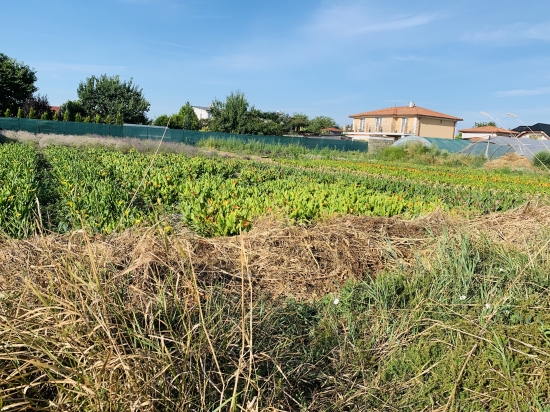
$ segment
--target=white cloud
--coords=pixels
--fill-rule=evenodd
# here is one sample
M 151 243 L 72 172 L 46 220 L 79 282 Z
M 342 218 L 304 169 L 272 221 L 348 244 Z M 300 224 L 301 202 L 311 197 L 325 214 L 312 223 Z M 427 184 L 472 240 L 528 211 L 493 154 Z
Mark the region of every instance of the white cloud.
M 219 65 L 229 70 L 246 71 L 278 70 L 282 67 L 295 66 L 305 66 L 325 59 L 329 56 L 341 55 L 357 46 L 358 43 L 362 45 L 359 50 L 363 51 L 372 46 L 379 47 L 381 41 L 390 41 L 376 36 L 376 33 L 389 32 L 400 32 L 415 27 L 427 25 L 441 17 L 441 13 L 400 15 L 387 18 L 384 11 L 355 4 L 340 4 L 336 6 L 323 7 L 316 10 L 292 31 L 274 34 L 273 36 L 251 36 L 251 40 L 232 48 L 230 51 L 208 58 L 202 63 L 206 66 Z M 414 56 L 404 56 L 403 60 L 421 60 Z
M 462 38 L 465 40 L 481 43 L 497 44 L 502 45 L 510 45 L 525 42 L 531 40 L 550 41 L 550 22 L 535 24 L 522 22 L 511 25 L 505 28 L 494 28 L 468 33 Z
M 545 95 L 550 94 L 550 87 L 539 87 L 541 88 L 527 89 L 519 89 L 504 91 L 499 91 L 494 94 L 498 97 L 519 97 L 524 96 Z

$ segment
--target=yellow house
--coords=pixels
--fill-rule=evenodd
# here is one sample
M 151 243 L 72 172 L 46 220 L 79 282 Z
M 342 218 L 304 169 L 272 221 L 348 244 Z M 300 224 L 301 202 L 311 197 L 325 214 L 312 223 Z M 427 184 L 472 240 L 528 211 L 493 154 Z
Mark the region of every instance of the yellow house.
M 454 138 L 456 129 L 456 123 L 463 120 L 463 119 L 438 112 L 420 107 L 411 102 L 408 106 L 386 108 L 352 115 L 348 116 L 353 119 L 353 131 L 346 134 L 354 138 L 369 138 L 373 137 L 392 138 L 396 139 L 406 135 L 413 135 L 425 137 L 442 138 L 446 138 L 450 139 Z

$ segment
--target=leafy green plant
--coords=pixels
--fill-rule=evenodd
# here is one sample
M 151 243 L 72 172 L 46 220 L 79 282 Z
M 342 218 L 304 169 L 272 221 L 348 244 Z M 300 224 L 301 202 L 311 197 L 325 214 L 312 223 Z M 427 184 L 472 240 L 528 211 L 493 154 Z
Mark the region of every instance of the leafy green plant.
M 58 111 L 54 111 L 52 116 L 52 120 L 55 121 L 59 121 L 59 113 Z
M 69 111 L 65 111 L 63 115 L 63 121 L 65 122 L 69 121 Z
M 48 120 L 48 114 L 49 113 L 45 112 L 41 115 L 40 119 L 41 117 L 41 120 Z
M 75 116 L 75 122 L 82 122 L 83 119 L 80 113 L 77 113 Z
M 4 111 L 4 116 L 9 118 L 10 116 L 11 118 L 11 112 L 10 108 L 7 108 L 5 112 Z
M 98 124 L 101 123 L 101 116 L 98 114 L 96 114 L 94 118 L 94 123 Z
M 90 116 L 86 116 L 83 121 L 85 123 L 90 123 L 91 121 L 91 120 Z
M 23 117 L 23 113 L 21 108 L 18 108 L 17 114 L 17 118 L 21 118 Z
M 28 116 L 29 119 L 35 119 L 36 117 L 36 111 L 33 106 L 32 108 L 31 106 Z
M 533 160 L 533 164 L 537 167 L 547 169 L 545 168 L 550 168 L 550 151 L 547 150 L 536 153 Z
M 119 114 L 118 112 L 115 120 L 115 124 L 121 126 L 123 125 L 123 118 L 121 113 L 119 111 Z

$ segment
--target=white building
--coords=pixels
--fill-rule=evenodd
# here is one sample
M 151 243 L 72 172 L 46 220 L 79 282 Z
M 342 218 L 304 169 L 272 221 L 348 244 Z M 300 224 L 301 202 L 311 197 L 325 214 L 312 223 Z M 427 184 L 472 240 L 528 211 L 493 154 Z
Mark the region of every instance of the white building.
M 210 119 L 211 117 L 211 109 L 210 107 L 196 106 L 192 106 L 193 109 L 199 120 L 202 119 Z

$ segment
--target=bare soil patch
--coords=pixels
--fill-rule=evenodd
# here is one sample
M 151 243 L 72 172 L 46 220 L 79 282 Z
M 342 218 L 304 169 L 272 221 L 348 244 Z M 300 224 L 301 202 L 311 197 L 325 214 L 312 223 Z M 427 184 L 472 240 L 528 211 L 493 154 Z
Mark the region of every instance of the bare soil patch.
M 337 217 L 308 228 L 288 225 L 278 221 L 267 219 L 256 223 L 253 230 L 240 236 L 208 239 L 196 235 L 184 228 L 176 229 L 176 233 L 165 236 L 161 227 L 137 229 L 114 235 L 89 236 L 84 232 L 36 237 L 24 240 L 3 239 L 0 244 L 0 290 L 10 289 L 9 284 L 30 274 L 50 279 L 57 269 L 105 271 L 115 276 L 132 275 L 138 287 L 141 279 L 148 279 L 151 270 L 164 276 L 177 274 L 188 280 L 191 267 L 202 285 L 223 284 L 229 288 L 240 288 L 243 273 L 247 282 L 249 274 L 256 293 L 276 297 L 292 297 L 299 300 L 310 300 L 338 290 L 343 283 L 351 279 L 359 280 L 374 277 L 381 271 L 401 265 L 409 265 L 415 257 L 429 255 L 436 238 L 445 233 L 452 235 L 466 233 L 473 237 L 488 236 L 495 241 L 519 247 L 535 244 L 540 231 L 550 228 L 550 207 L 529 204 L 511 212 L 484 216 L 471 220 L 456 220 L 438 212 L 425 217 L 409 221 L 396 218 L 377 218 L 346 216 Z

